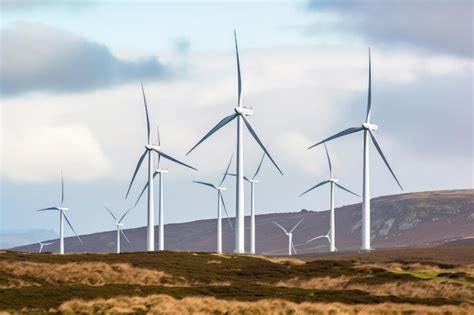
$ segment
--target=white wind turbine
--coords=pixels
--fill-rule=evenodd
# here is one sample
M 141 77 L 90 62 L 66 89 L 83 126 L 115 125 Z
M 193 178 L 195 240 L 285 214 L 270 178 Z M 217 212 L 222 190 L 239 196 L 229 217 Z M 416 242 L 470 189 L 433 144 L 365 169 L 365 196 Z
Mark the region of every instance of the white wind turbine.
M 273 223 L 283 231 L 288 237 L 288 255 L 290 256 L 292 255 L 292 251 L 296 254 L 297 254 L 292 238 L 293 234 L 292 234 L 294 230 L 298 227 L 303 220 L 304 219 L 304 215 L 289 232 L 283 227 L 279 224 L 277 222 L 273 221 L 271 222 Z
M 121 252 L 121 248 L 120 235 L 121 233 L 125 239 L 129 244 L 130 242 L 129 240 L 123 231 L 122 229 L 123 225 L 122 221 L 130 211 L 133 208 L 128 209 L 122 216 L 118 221 L 116 217 L 113 213 L 108 207 L 104 206 L 105 209 L 109 212 L 113 219 L 114 219 L 117 230 L 117 240 L 116 242 L 117 248 L 116 252 L 119 253 Z
M 370 239 L 371 235 L 370 230 L 370 184 L 369 161 L 369 135 L 375 147 L 395 180 L 401 189 L 403 189 L 384 155 L 373 131 L 378 129 L 377 125 L 370 122 L 371 110 L 371 68 L 370 47 L 369 50 L 369 69 L 368 92 L 368 100 L 366 118 L 361 127 L 352 127 L 342 131 L 317 143 L 308 148 L 308 150 L 318 145 L 339 137 L 351 134 L 356 132 L 363 131 L 364 139 L 363 184 L 362 220 L 362 244 L 361 249 L 365 251 L 371 250 Z
M 40 246 L 39 251 L 37 252 L 41 253 L 44 246 L 46 246 L 50 245 L 54 243 L 54 241 L 52 242 L 44 242 L 38 241 L 38 243 Z
M 134 180 L 139 169 L 146 155 L 148 155 L 148 205 L 147 228 L 147 251 L 154 251 L 154 198 L 153 187 L 154 189 L 153 180 L 153 163 L 152 150 L 159 154 L 158 157 L 164 156 L 163 157 L 188 167 L 193 168 L 175 159 L 161 151 L 160 144 L 156 145 L 151 143 L 151 134 L 149 117 L 147 104 L 143 84 L 141 85 L 145 109 L 147 125 L 147 145 L 145 145 L 145 150 L 140 157 L 131 181 L 125 198 L 127 198 Z M 162 221 L 160 221 L 160 241 L 159 246 L 160 250 L 164 250 L 162 244 L 164 244 L 162 234 Z M 162 218 L 163 210 L 161 206 L 160 209 L 160 218 Z M 162 205 L 161 198 L 160 199 L 160 205 Z M 158 142 L 159 140 L 159 133 L 158 135 Z M 161 197 L 161 190 L 160 195 Z
M 281 174 L 283 174 L 257 135 L 246 116 L 251 116 L 253 113 L 253 109 L 242 106 L 242 87 L 239 56 L 236 34 L 234 29 L 234 34 L 236 53 L 238 81 L 238 99 L 237 106 L 234 110 L 234 113 L 224 118 L 217 124 L 193 147 L 186 153 L 188 154 L 192 151 L 205 140 L 218 130 L 236 118 L 237 118 L 237 144 L 236 183 L 236 219 L 235 242 L 235 253 L 245 253 L 245 247 L 244 204 L 244 177 L 243 173 L 244 169 L 243 164 L 243 137 L 244 123 L 253 137 Z
M 327 239 L 330 241 L 330 251 L 332 252 L 336 251 L 335 240 L 335 213 L 334 190 L 334 186 L 335 186 L 352 194 L 359 197 L 361 196 L 353 192 L 339 184 L 338 183 L 338 179 L 334 178 L 333 173 L 331 161 L 327 148 L 326 144 L 324 144 L 325 151 L 327 156 L 330 173 L 330 178 L 327 180 L 321 182 L 302 193 L 300 197 L 318 187 L 330 183 L 330 228 L 329 232 L 331 237 Z
M 256 232 L 255 215 L 256 211 L 255 210 L 255 185 L 259 182 L 256 178 L 261 168 L 263 161 L 265 157 L 265 153 L 263 153 L 263 155 L 258 166 L 256 171 L 252 178 L 250 180 L 248 177 L 244 176 L 244 180 L 250 183 L 251 189 L 251 214 L 250 218 L 251 223 L 250 232 L 250 252 L 251 254 L 255 254 L 256 250 L 254 249 L 256 248 L 255 243 L 256 236 L 255 230 Z M 236 174 L 227 174 L 231 176 L 236 176 Z
M 158 145 L 152 145 L 151 149 L 147 149 L 143 154 L 137 166 L 128 190 L 127 197 L 131 187 L 134 179 L 139 169 L 142 159 L 149 150 L 157 152 L 158 157 L 157 164 L 157 168 L 154 172 L 151 177 L 148 178 L 148 181 L 145 185 L 136 201 L 135 206 L 137 205 L 145 190 L 148 188 L 149 196 L 150 194 L 150 182 L 151 184 L 151 190 L 153 193 L 153 179 L 159 174 L 159 249 L 160 251 L 164 250 L 164 211 L 163 188 L 163 175 L 168 173 L 168 169 L 160 169 L 160 163 L 161 157 L 182 165 L 186 167 L 195 170 L 197 169 L 180 161 L 163 152 L 161 148 L 161 144 L 159 128 L 157 126 L 157 135 Z M 148 218 L 152 220 L 153 240 L 149 240 L 154 242 L 154 216 L 154 212 L 150 217 L 150 209 Z M 150 246 L 148 250 L 154 251 L 154 243 Z M 152 209 L 154 209 L 154 205 L 152 202 Z M 150 202 L 148 205 L 150 206 Z M 148 114 L 147 119 L 148 121 Z M 150 229 L 150 222 L 149 227 Z
M 217 186 L 211 183 L 200 181 L 192 181 L 195 183 L 207 186 L 212 188 L 217 191 L 217 245 L 216 252 L 220 254 L 222 251 L 222 221 L 221 206 L 221 202 L 224 209 L 226 213 L 229 224 L 232 229 L 232 225 L 225 205 L 225 203 L 221 192 L 227 190 L 226 187 L 222 186 L 224 182 L 232 161 L 232 157 L 231 157 L 225 173 L 219 184 Z
M 65 212 L 69 210 L 69 208 L 63 207 L 64 199 L 64 184 L 63 175 L 61 171 L 61 203 L 59 207 L 50 207 L 37 210 L 38 212 L 43 211 L 59 211 L 60 219 L 60 233 L 59 242 L 60 240 L 59 248 L 59 252 L 61 255 L 64 254 L 64 219 L 65 219 L 67 223 L 76 236 L 82 244 L 82 241 L 72 226 L 65 213 Z
M 330 234 L 331 234 L 331 230 L 330 230 L 326 233 L 328 234 L 318 236 L 307 241 L 306 244 L 310 243 L 311 242 L 319 239 L 326 238 L 328 241 L 330 246 L 333 246 L 330 244 L 334 244 L 330 241 L 332 240 Z M 337 249 L 334 245 L 334 250 L 331 250 L 331 252 L 337 251 Z

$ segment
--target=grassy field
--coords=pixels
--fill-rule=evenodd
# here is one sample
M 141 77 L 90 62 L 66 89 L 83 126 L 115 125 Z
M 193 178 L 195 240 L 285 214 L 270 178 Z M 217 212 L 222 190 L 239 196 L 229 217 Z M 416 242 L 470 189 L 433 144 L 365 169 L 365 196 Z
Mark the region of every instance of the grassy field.
M 474 314 L 474 257 L 467 257 L 465 252 L 473 249 L 464 247 L 456 250 L 449 248 L 433 249 L 431 259 L 427 253 L 421 251 L 418 258 L 414 252 L 396 255 L 375 253 L 318 257 L 303 260 L 203 253 L 170 252 L 154 253 L 96 254 L 72 254 L 61 256 L 53 254 L 28 254 L 13 252 L 0 252 L 0 310 L 7 312 L 49 312 L 76 313 L 106 312 L 163 313 L 177 314 L 190 313 L 286 314 L 299 313 L 329 314 L 333 313 L 356 314 L 382 313 L 391 314 L 427 313 L 434 314 Z M 436 257 L 443 257 L 441 262 Z

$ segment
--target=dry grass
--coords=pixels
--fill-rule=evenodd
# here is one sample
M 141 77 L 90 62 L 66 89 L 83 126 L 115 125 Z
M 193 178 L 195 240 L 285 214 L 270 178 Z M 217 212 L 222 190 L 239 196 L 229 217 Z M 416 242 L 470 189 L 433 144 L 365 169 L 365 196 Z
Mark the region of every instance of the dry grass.
M 101 286 L 107 284 L 125 284 L 150 285 L 187 286 L 187 283 L 183 278 L 173 277 L 161 271 L 138 268 L 125 263 L 109 264 L 101 262 L 89 262 L 56 264 L 44 263 L 22 262 L 6 262 L 2 261 L 0 264 L 0 269 L 5 272 L 14 276 L 21 277 L 26 276 L 52 283 L 83 284 L 94 286 Z M 15 284 L 19 287 L 32 284 L 26 282 L 18 282 Z
M 387 303 L 372 305 L 352 305 L 337 303 L 332 304 L 320 303 L 309 303 L 305 302 L 299 304 L 279 299 L 268 299 L 255 302 L 244 302 L 218 299 L 211 297 L 200 298 L 196 297 L 188 297 L 178 300 L 166 295 L 151 295 L 144 297 L 130 297 L 126 296 L 107 299 L 99 299 L 88 301 L 76 299 L 64 303 L 59 307 L 58 311 L 65 314 L 88 313 L 102 313 L 106 314 L 127 313 L 170 314 L 357 314 L 361 315 L 372 314 L 405 314 L 409 313 L 424 314 L 474 314 L 474 306 L 467 305 L 455 306 L 427 306 Z
M 275 284 L 276 286 L 307 289 L 329 290 L 333 289 L 340 290 L 359 290 L 367 292 L 373 295 L 386 296 L 390 295 L 423 298 L 439 298 L 458 299 L 466 301 L 474 301 L 474 290 L 472 286 L 453 283 L 442 283 L 434 281 L 419 281 L 401 282 L 397 281 L 385 283 L 370 284 L 356 283 L 351 282 L 351 277 L 341 277 L 330 277 L 314 278 L 307 280 L 302 280 L 297 278 L 281 281 Z
M 260 258 L 269 261 L 273 263 L 289 265 L 298 266 L 306 264 L 306 262 L 302 260 L 297 258 L 287 257 L 277 257 L 257 256 L 252 256 L 255 258 Z

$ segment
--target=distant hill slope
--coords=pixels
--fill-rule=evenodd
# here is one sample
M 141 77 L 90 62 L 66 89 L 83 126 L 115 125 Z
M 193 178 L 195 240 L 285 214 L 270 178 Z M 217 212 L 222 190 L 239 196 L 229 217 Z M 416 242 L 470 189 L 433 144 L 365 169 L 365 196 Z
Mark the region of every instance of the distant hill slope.
M 413 246 L 437 245 L 446 240 L 452 241 L 474 236 L 474 189 L 411 193 L 380 197 L 372 199 L 372 247 L 379 248 Z M 305 220 L 294 233 L 293 237 L 298 253 L 324 252 L 328 250 L 327 242 L 324 238 L 306 245 L 307 239 L 327 233 L 329 225 L 329 211 L 317 212 L 305 210 L 299 212 L 257 215 L 256 222 L 257 253 L 276 255 L 286 254 L 287 249 L 287 237 L 271 222 L 274 220 L 287 227 L 292 227 L 304 214 Z M 200 251 L 215 251 L 216 221 L 212 219 L 178 224 L 165 224 L 165 248 L 169 250 Z M 336 245 L 339 251 L 358 250 L 360 246 L 361 222 L 361 203 L 336 208 Z M 116 231 L 110 231 L 80 236 L 85 244 L 80 244 L 78 240 L 71 237 L 66 239 L 66 252 L 115 252 Z M 124 230 L 132 243 L 122 242 L 122 251 L 143 251 L 146 247 L 146 227 Z M 232 252 L 234 245 L 234 234 L 226 221 L 223 221 L 223 246 L 225 252 Z M 38 244 L 33 244 L 14 248 L 14 250 L 33 252 L 38 250 Z M 248 249 L 249 231 L 249 217 L 246 217 L 246 240 Z M 44 250 L 57 251 L 57 242 Z M 158 234 L 154 238 L 158 243 Z

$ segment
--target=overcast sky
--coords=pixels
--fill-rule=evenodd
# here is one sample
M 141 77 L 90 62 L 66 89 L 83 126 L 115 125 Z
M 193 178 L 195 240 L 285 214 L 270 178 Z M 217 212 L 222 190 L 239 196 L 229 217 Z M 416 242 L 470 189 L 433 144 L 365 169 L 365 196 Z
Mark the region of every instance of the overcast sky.
M 186 157 L 185 153 L 219 120 L 232 113 L 237 101 L 237 88 L 233 30 L 237 29 L 243 79 L 244 105 L 254 107 L 251 123 L 285 174 L 281 176 L 267 160 L 260 175 L 256 201 L 258 213 L 297 211 L 301 209 L 324 210 L 329 207 L 328 188 L 324 187 L 298 199 L 299 193 L 329 176 L 323 147 L 305 150 L 310 145 L 343 129 L 361 124 L 366 110 L 368 71 L 368 45 L 372 53 L 372 120 L 379 125 L 377 136 L 392 167 L 407 192 L 473 187 L 473 1 L 349 1 L 227 2 L 91 1 L 2 1 L 0 21 L 1 169 L 1 230 L 58 229 L 57 215 L 53 213 L 35 213 L 35 209 L 57 205 L 60 199 L 60 171 L 65 172 L 65 205 L 70 207 L 69 217 L 80 234 L 114 229 L 113 222 L 103 207 L 107 205 L 119 212 L 131 206 L 145 181 L 145 167 L 141 170 L 129 200 L 124 199 L 129 180 L 146 141 L 146 129 L 140 82 L 145 85 L 153 129 L 159 124 L 163 150 L 200 169 L 196 172 L 165 162 L 161 165 L 169 169 L 164 185 L 166 223 L 216 217 L 215 195 L 203 187 L 193 184 L 193 180 L 218 181 L 235 149 L 235 123 L 228 125 Z M 328 144 L 336 175 L 346 187 L 360 193 L 362 184 L 362 134 L 354 134 Z M 373 197 L 401 192 L 373 147 L 371 153 L 371 188 Z M 248 175 L 255 171 L 261 152 L 247 131 L 245 138 L 245 170 Z M 142 201 L 126 220 L 127 228 L 146 225 L 146 203 Z M 231 215 L 235 215 L 234 180 L 228 180 L 225 198 Z M 361 201 L 343 191 L 336 191 L 337 206 Z

